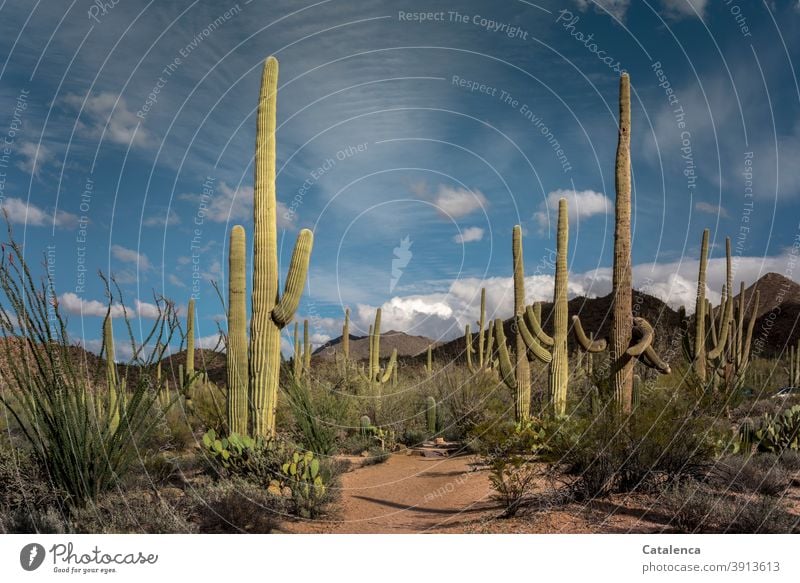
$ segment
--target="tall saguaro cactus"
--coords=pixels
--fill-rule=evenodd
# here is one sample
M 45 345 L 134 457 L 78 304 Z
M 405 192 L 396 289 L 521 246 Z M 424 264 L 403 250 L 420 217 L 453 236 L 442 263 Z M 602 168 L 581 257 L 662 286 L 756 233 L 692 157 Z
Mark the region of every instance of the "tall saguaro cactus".
M 294 248 L 283 294 L 279 295 L 278 282 L 277 232 L 276 167 L 276 121 L 278 74 L 278 60 L 269 56 L 264 65 L 258 106 L 254 182 L 254 253 L 249 371 L 252 429 L 254 436 L 274 436 L 281 354 L 280 349 L 280 330 L 290 322 L 298 306 L 306 278 L 310 255 L 313 244 L 313 233 L 307 229 L 301 230 Z
M 228 389 L 227 410 L 228 427 L 230 432 L 246 436 L 248 432 L 248 362 L 246 296 L 246 237 L 244 228 L 239 224 L 231 229 L 229 250 L 228 327 L 228 342 L 226 350 L 227 366 L 227 385 Z
M 386 366 L 382 370 L 380 366 L 380 343 L 381 309 L 377 308 L 374 323 L 370 328 L 369 339 L 369 351 L 368 370 L 360 376 L 371 385 L 379 390 L 382 385 L 390 381 L 397 366 L 397 351 L 395 348 Z
M 631 119 L 630 110 L 630 81 L 626 72 L 620 76 L 619 105 L 619 124 L 615 174 L 616 195 L 612 298 L 612 327 L 609 347 L 611 384 L 616 411 L 623 415 L 631 414 L 633 397 L 633 372 L 634 358 L 661 373 L 668 373 L 671 369 L 656 353 L 652 346 L 654 339 L 654 331 L 651 325 L 643 318 L 633 316 L 632 303 L 631 234 L 631 189 L 630 144 Z M 598 352 L 607 348 L 604 341 L 591 340 L 585 335 L 578 316 L 573 316 L 573 329 L 580 345 L 588 351 Z
M 350 310 L 348 307 L 345 311 L 345 318 L 342 331 L 342 348 L 345 366 L 346 367 L 348 365 L 350 357 L 350 349 L 349 326 Z
M 517 316 L 517 325 L 528 349 L 534 356 L 549 366 L 549 390 L 551 403 L 557 415 L 564 415 L 566 411 L 567 390 L 569 373 L 567 340 L 568 330 L 568 308 L 567 295 L 568 281 L 567 262 L 568 240 L 568 208 L 566 198 L 559 199 L 558 213 L 556 269 L 553 301 L 554 309 L 553 336 L 547 335 L 541 327 L 540 318 L 535 311 L 528 307 L 524 316 Z
M 524 269 L 521 226 L 517 225 L 513 227 L 512 238 L 513 271 L 514 293 L 515 349 L 515 362 L 511 363 L 504 333 L 502 320 L 497 319 L 494 324 L 500 370 L 503 381 L 515 393 L 515 417 L 518 424 L 527 421 L 530 417 L 530 371 L 526 345 L 519 327 L 516 322 L 525 312 Z
M 181 381 L 185 383 L 192 380 L 194 375 L 195 337 L 194 322 L 195 324 L 195 302 L 194 298 L 190 298 L 188 303 L 187 316 L 187 344 L 186 367 L 185 373 L 187 378 Z

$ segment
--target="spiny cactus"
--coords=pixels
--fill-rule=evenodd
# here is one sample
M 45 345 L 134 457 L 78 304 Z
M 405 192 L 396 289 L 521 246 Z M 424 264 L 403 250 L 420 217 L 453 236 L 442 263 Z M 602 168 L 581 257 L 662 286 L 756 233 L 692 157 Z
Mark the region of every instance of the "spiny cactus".
M 494 329 L 492 325 L 486 326 L 485 319 L 486 289 L 481 288 L 480 315 L 478 322 L 477 339 L 478 348 L 477 351 L 477 364 L 473 363 L 473 354 L 475 354 L 475 350 L 473 346 L 471 330 L 469 323 L 465 327 L 465 335 L 467 366 L 471 373 L 476 374 L 481 371 L 488 370 L 493 370 L 495 367 L 494 350 Z
M 612 291 L 613 303 L 611 340 L 608 344 L 610 360 L 610 377 L 616 411 L 624 416 L 631 413 L 633 402 L 633 367 L 635 359 L 661 373 L 670 373 L 669 365 L 662 360 L 653 349 L 654 329 L 644 318 L 633 317 L 632 304 L 631 235 L 631 193 L 630 138 L 631 123 L 630 108 L 630 83 L 628 74 L 623 73 L 620 79 L 620 98 L 618 144 L 616 157 L 615 178 L 616 189 L 614 250 Z M 587 351 L 598 352 L 606 348 L 606 341 L 591 341 L 584 332 L 577 314 L 573 319 L 573 330 L 580 345 Z
M 432 351 L 432 346 L 428 344 L 427 351 L 426 372 L 428 376 L 431 376 L 433 372 Z
M 191 382 L 194 374 L 195 338 L 194 321 L 195 323 L 195 302 L 194 298 L 190 298 L 188 303 L 187 316 L 187 342 L 186 365 L 186 382 Z
M 361 373 L 362 379 L 369 383 L 380 392 L 380 387 L 391 379 L 397 364 L 397 350 L 394 349 L 387 365 L 382 369 L 380 367 L 380 340 L 381 310 L 379 307 L 376 312 L 374 324 L 370 327 L 369 336 L 369 360 L 368 371 Z M 380 397 L 380 393 L 376 396 Z
M 310 340 L 309 335 L 309 324 L 308 320 L 304 320 L 303 325 L 303 367 L 306 374 L 310 374 L 311 364 L 311 353 L 312 353 Z
M 738 453 L 745 455 L 749 455 L 752 453 L 752 449 L 756 436 L 756 430 L 755 425 L 751 418 L 745 418 L 741 423 L 738 431 L 739 443 Z
M 372 427 L 372 423 L 370 418 L 367 414 L 360 417 L 360 433 L 362 437 L 369 437 L 371 433 L 370 431 Z
M 346 367 L 349 362 L 350 356 L 349 326 L 350 310 L 348 307 L 345 311 L 345 318 L 342 331 L 342 348 L 345 365 Z
M 515 362 L 511 363 L 504 333 L 502 320 L 495 319 L 495 336 L 498 349 L 498 358 L 502 381 L 515 393 L 515 417 L 518 424 L 527 421 L 530 417 L 530 370 L 526 346 L 519 326 L 515 326 Z M 512 232 L 513 277 L 514 285 L 514 313 L 515 321 L 525 313 L 524 268 L 521 225 L 515 225 Z
M 745 329 L 745 283 L 741 282 L 738 307 L 733 296 L 733 277 L 730 239 L 726 237 L 726 282 L 723 287 L 721 304 L 715 313 L 705 295 L 708 249 L 709 230 L 705 229 L 702 237 L 700 263 L 694 321 L 694 336 L 684 333 L 684 351 L 692 364 L 693 371 L 703 383 L 710 381 L 712 388 L 718 388 L 721 381 L 725 393 L 736 389 L 742 381 L 749 364 L 751 342 L 761 294 L 757 289 L 752 297 L 752 311 Z
M 549 389 L 551 404 L 556 415 L 564 415 L 566 411 L 567 388 L 569 376 L 567 339 L 568 329 L 568 314 L 567 291 L 568 284 L 567 261 L 568 235 L 568 214 L 567 199 L 561 198 L 558 207 L 557 252 L 554 293 L 553 300 L 554 312 L 553 336 L 546 334 L 541 327 L 540 314 L 540 305 L 535 312 L 529 305 L 524 315 L 517 315 L 516 323 L 529 353 L 549 366 Z
M 254 253 L 249 371 L 252 430 L 254 435 L 269 437 L 274 435 L 281 356 L 280 343 L 280 330 L 290 322 L 299 304 L 306 277 L 313 241 L 312 231 L 305 229 L 301 230 L 294 248 L 283 294 L 279 295 L 278 285 L 277 228 L 275 177 L 276 173 L 276 121 L 278 60 L 270 56 L 264 64 L 258 107 L 254 183 Z
M 244 228 L 239 224 L 232 228 L 230 235 L 228 283 L 228 339 L 226 348 L 228 397 L 227 402 L 227 415 L 229 432 L 244 435 L 248 434 L 248 362 L 246 296 L 246 237 Z
M 119 412 L 121 403 L 120 402 L 119 388 L 115 359 L 115 352 L 113 336 L 112 316 L 109 312 L 104 320 L 103 333 L 104 350 L 106 359 L 106 377 L 108 397 L 106 406 L 110 420 L 110 428 L 112 432 L 116 430 L 119 425 L 120 417 Z
M 429 435 L 435 435 L 437 431 L 437 404 L 435 398 L 432 396 L 428 396 L 426 400 L 426 414 L 427 430 Z
M 788 368 L 789 382 L 789 386 L 796 387 L 800 386 L 800 338 L 796 346 L 790 346 Z

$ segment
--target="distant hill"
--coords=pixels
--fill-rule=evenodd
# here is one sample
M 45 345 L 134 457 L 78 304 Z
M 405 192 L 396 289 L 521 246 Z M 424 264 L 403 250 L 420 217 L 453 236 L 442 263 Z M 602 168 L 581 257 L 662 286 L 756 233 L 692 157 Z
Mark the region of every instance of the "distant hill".
M 380 352 L 380 358 L 387 358 L 391 356 L 393 349 L 397 349 L 399 357 L 413 357 L 426 352 L 429 345 L 438 346 L 437 342 L 427 337 L 411 335 L 393 330 L 381 333 Z M 362 360 L 369 358 L 369 336 L 358 336 L 350 335 L 350 358 L 354 360 Z M 342 337 L 338 337 L 321 346 L 313 352 L 313 356 L 325 360 L 333 360 L 336 354 L 341 354 L 341 347 Z
M 755 289 L 759 289 L 760 295 L 758 317 L 754 328 L 753 345 L 753 351 L 764 356 L 775 356 L 787 350 L 789 345 L 796 345 L 800 337 L 800 285 L 793 281 L 779 274 L 769 273 L 760 278 L 756 283 L 745 290 L 745 300 L 748 307 Z
M 747 313 L 749 314 L 751 310 L 749 307 L 754 292 L 757 288 L 760 292 L 759 307 L 757 314 L 760 317 L 780 306 L 784 304 L 800 304 L 800 284 L 777 273 L 768 273 L 760 278 L 757 282 L 745 289 L 744 295 L 746 305 L 748 306 Z M 735 297 L 738 306 L 739 293 Z

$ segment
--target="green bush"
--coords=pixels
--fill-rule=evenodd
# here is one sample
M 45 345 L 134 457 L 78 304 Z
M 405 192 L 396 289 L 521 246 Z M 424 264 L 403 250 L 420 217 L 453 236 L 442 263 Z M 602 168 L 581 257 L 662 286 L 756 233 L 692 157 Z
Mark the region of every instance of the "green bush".
M 501 503 L 504 509 L 502 517 L 513 517 L 529 497 L 535 485 L 536 479 L 540 474 L 528 457 L 517 455 L 496 457 L 491 462 L 489 479 L 492 487 L 495 491 L 493 498 Z

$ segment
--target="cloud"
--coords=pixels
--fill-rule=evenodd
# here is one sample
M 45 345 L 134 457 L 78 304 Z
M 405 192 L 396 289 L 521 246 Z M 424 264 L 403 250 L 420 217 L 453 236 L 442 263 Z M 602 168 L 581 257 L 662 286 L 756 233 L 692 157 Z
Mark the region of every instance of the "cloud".
M 545 202 L 540 204 L 540 208 L 533 217 L 542 232 L 550 225 L 550 213 L 553 213 L 553 222 L 557 215 L 559 200 L 567 197 L 568 205 L 568 218 L 571 225 L 582 219 L 587 219 L 596 215 L 602 215 L 611 213 L 613 206 L 612 201 L 602 193 L 591 190 L 576 191 L 568 189 L 559 189 L 548 193 Z
M 82 298 L 76 294 L 71 292 L 67 292 L 58 296 L 59 308 L 68 314 L 87 316 L 105 317 L 108 310 L 108 305 L 97 300 L 87 300 Z M 118 318 L 124 317 L 125 313 L 122 305 L 118 304 L 114 304 L 111 308 L 111 317 Z M 135 317 L 131 310 L 128 310 L 128 317 Z
M 630 0 L 576 0 L 576 3 L 581 10 L 585 10 L 592 7 L 599 12 L 607 12 L 619 20 L 623 20 L 630 4 Z
M 460 233 L 454 236 L 453 241 L 456 243 L 462 243 L 477 242 L 483 240 L 484 229 L 479 227 L 468 227 L 460 232 Z
M 171 272 L 168 276 L 168 281 L 173 285 L 184 288 L 186 287 L 186 285 L 178 276 Z
M 469 190 L 462 188 L 454 188 L 443 185 L 439 185 L 438 191 L 434 197 L 433 201 L 442 216 L 449 218 L 459 218 L 467 215 L 477 210 L 488 206 L 488 202 L 485 196 L 478 190 Z
M 218 331 L 217 333 L 196 338 L 195 343 L 196 347 L 206 349 L 215 349 L 223 351 L 225 348 L 224 343 Z
M 120 245 L 114 244 L 111 248 L 112 255 L 117 259 L 123 262 L 135 264 L 142 270 L 149 270 L 151 265 L 146 255 L 141 254 L 134 250 L 126 248 Z
M 78 222 L 78 216 L 61 210 L 57 210 L 54 217 L 52 211 L 46 211 L 38 207 L 31 203 L 27 203 L 20 198 L 10 197 L 6 197 L 0 206 L 8 215 L 9 221 L 13 224 L 20 224 L 28 226 L 52 226 L 55 222 L 55 226 L 61 228 L 73 228 Z
M 137 315 L 142 318 L 155 320 L 159 318 L 161 313 L 157 305 L 141 301 L 137 298 L 134 303 L 134 305 Z
M 149 133 L 141 126 L 135 112 L 129 109 L 124 98 L 112 92 L 102 92 L 88 96 L 84 104 L 84 96 L 71 94 L 64 97 L 63 102 L 77 111 L 83 107 L 81 118 L 85 118 L 77 123 L 79 128 L 86 135 L 98 138 L 102 136 L 113 143 L 124 145 L 131 144 L 138 147 L 148 147 L 153 141 Z
M 157 227 L 174 226 L 180 224 L 181 222 L 179 215 L 174 211 L 170 210 L 168 216 L 160 215 L 154 215 L 145 219 L 143 222 L 143 226 L 150 227 Z
M 243 186 L 236 188 L 229 186 L 225 181 L 221 181 L 211 195 L 202 195 L 187 193 L 179 195 L 179 199 L 196 203 L 202 206 L 203 218 L 212 222 L 222 223 L 247 221 L 252 220 L 253 214 L 254 188 L 250 186 Z M 294 226 L 297 213 L 291 213 L 286 205 L 281 201 L 277 201 L 276 213 L 278 228 L 290 228 Z
M 44 165 L 53 159 L 52 153 L 49 148 L 42 144 L 38 145 L 32 142 L 25 141 L 20 143 L 17 148 L 17 152 L 23 159 L 17 162 L 17 167 L 25 172 L 38 177 L 39 173 Z
M 693 206 L 696 211 L 713 215 L 718 215 L 724 218 L 728 218 L 729 214 L 724 207 L 704 202 L 698 202 Z

